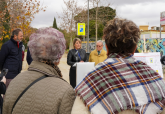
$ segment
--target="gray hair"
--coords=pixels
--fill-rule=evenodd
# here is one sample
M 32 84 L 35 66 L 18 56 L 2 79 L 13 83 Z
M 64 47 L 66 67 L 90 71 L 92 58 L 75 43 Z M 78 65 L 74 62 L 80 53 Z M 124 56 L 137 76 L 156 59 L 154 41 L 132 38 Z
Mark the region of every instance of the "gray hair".
M 66 47 L 66 43 L 63 33 L 62 33 L 59 31 L 53 28 L 41 28 L 37 30 L 36 33 L 32 34 L 29 39 L 28 45 L 29 47 L 30 53 L 34 61 L 47 60 L 49 60 L 53 62 L 57 63 L 61 60 L 60 59 L 64 53 Z
M 102 43 L 103 46 L 103 42 L 100 40 L 98 40 L 96 44 L 98 43 Z
M 19 28 L 17 28 L 13 30 L 12 33 L 13 38 L 15 34 L 17 37 L 20 31 L 22 32 L 23 31 Z

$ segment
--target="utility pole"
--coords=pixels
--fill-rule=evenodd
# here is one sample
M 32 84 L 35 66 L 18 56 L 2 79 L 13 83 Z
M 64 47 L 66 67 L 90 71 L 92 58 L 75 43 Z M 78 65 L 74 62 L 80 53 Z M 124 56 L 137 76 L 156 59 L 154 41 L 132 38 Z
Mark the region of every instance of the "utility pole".
M 160 25 L 160 40 L 161 38 L 161 23 Z
M 96 14 L 96 41 L 94 42 L 97 42 L 97 38 L 98 28 L 97 24 L 98 16 L 97 18 L 98 12 L 98 2 L 100 1 L 97 1 L 97 5 Z
M 88 1 L 88 29 L 87 42 L 87 53 L 89 53 L 89 0 Z

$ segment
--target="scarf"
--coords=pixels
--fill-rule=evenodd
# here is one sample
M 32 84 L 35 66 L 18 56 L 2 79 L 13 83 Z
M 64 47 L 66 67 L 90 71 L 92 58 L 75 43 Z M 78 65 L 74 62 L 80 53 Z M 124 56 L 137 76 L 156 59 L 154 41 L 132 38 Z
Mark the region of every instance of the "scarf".
M 19 42 L 17 40 L 17 46 L 19 49 Z
M 163 80 L 160 75 L 147 65 L 144 63 L 140 61 L 135 60 L 135 59 L 132 54 L 129 56 L 121 55 L 114 53 L 115 54 L 110 54 L 108 58 L 103 62 L 97 65 L 94 70 L 88 73 L 83 80 L 75 89 L 76 92 L 78 96 L 82 99 L 84 103 L 89 109 L 92 114 L 117 114 L 122 111 L 125 110 L 131 110 L 135 111 L 140 114 L 155 114 L 162 111 L 164 106 L 165 106 L 165 84 Z
M 41 62 L 51 66 L 55 69 L 59 76 L 62 77 L 62 75 L 61 71 L 58 66 L 52 63 L 52 61 L 48 60 L 38 60 Z
M 100 51 L 98 51 L 98 56 L 100 53 Z

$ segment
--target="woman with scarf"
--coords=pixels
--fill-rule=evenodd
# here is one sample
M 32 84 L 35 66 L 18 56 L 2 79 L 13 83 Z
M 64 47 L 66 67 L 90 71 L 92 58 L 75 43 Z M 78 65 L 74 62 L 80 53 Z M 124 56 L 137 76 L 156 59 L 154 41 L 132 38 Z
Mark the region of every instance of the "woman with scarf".
M 73 43 L 74 49 L 70 50 L 67 56 L 67 64 L 71 66 L 70 69 L 69 77 L 70 79 L 70 83 L 73 88 L 77 87 L 76 86 L 76 68 L 75 63 L 82 62 L 86 62 L 87 60 L 86 51 L 82 49 L 81 48 L 81 40 L 79 38 L 75 38 L 73 41 Z
M 137 44 L 140 38 L 140 32 L 138 26 L 133 22 L 129 20 L 116 18 L 107 23 L 107 26 L 105 27 L 103 32 L 107 51 L 108 58 L 103 62 L 96 65 L 94 69 L 86 75 L 82 82 L 75 88 L 76 94 L 77 92 L 77 97 L 73 106 L 72 114 L 156 114 L 160 113 L 165 114 L 165 109 L 163 113 L 163 109 L 165 106 L 165 83 L 161 76 L 149 66 L 141 61 L 135 59 L 133 55 L 137 47 Z
M 72 87 L 62 78 L 62 74 L 58 66 L 59 63 L 61 58 L 64 53 L 66 47 L 65 44 L 66 42 L 63 34 L 59 31 L 53 28 L 41 28 L 36 31 L 36 33 L 32 34 L 30 37 L 28 44 L 29 49 L 33 60 L 28 69 L 28 71 L 23 72 L 16 76 L 12 81 L 9 86 L 5 95 L 4 103 L 3 108 L 3 114 L 58 114 L 70 114 L 75 98 L 75 93 Z

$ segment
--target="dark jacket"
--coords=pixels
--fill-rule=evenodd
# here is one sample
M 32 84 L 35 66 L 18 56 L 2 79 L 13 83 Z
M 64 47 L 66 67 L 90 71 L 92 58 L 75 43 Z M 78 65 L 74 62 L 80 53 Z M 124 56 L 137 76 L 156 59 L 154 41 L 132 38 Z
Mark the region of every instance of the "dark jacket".
M 0 82 L 0 114 L 2 114 L 3 101 L 3 99 L 1 95 L 1 94 L 5 94 L 6 90 L 6 85 L 2 82 Z
M 86 51 L 82 49 L 78 49 L 78 51 L 80 55 L 80 56 L 79 58 L 77 51 L 75 49 L 71 49 L 73 50 L 70 50 L 67 56 L 67 64 L 71 66 L 70 69 L 69 75 L 70 77 L 70 83 L 74 89 L 76 85 L 76 67 L 71 67 L 77 62 L 78 62 L 82 61 L 87 62 L 87 60 Z M 81 61 L 80 59 L 81 56 Z
M 161 64 L 165 65 L 165 56 L 162 56 L 160 60 Z
M 22 42 L 19 43 L 19 47 L 18 49 L 17 43 L 13 38 L 12 36 L 11 39 L 4 43 L 1 48 L 0 55 L 0 70 L 2 70 L 4 68 L 8 69 L 8 72 L 6 76 L 7 79 L 13 79 L 15 77 L 21 72 L 22 68 Z
M 29 66 L 33 60 L 30 54 L 29 48 L 28 48 L 27 52 L 27 56 L 26 59 Z
M 80 62 L 82 60 L 82 61 L 87 62 L 86 51 L 82 49 L 78 49 L 78 51 L 81 57 L 81 60 L 80 59 L 79 55 L 78 57 L 78 52 L 77 54 L 75 49 L 71 49 L 73 50 L 69 50 L 69 52 L 67 56 L 67 64 L 71 66 L 71 67 L 75 64 L 73 63 Z

